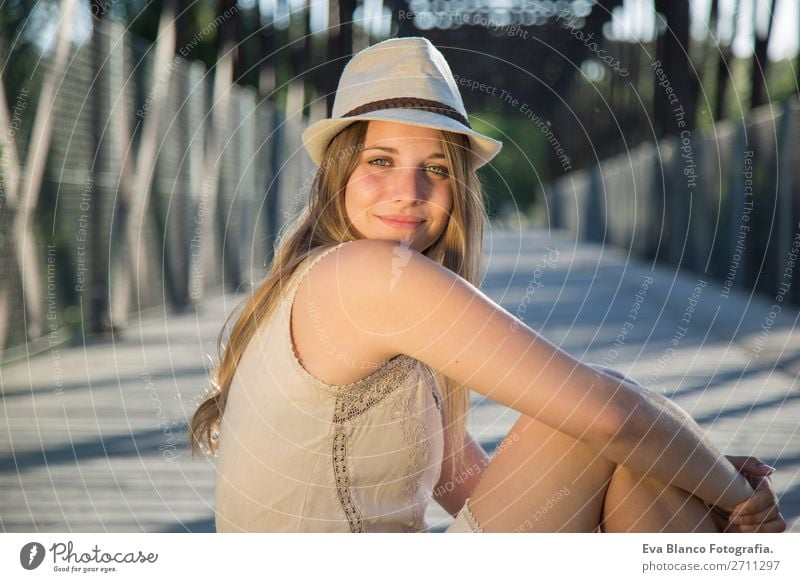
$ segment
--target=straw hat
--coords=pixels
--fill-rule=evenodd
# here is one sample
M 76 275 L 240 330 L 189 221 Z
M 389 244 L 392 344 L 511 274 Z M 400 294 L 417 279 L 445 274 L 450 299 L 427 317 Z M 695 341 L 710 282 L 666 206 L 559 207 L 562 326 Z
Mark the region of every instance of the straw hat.
M 332 137 L 356 120 L 380 120 L 405 123 L 449 131 L 467 135 L 470 140 L 476 167 L 486 164 L 500 151 L 503 143 L 472 130 L 452 72 L 443 55 L 430 41 L 422 37 L 400 37 L 382 41 L 359 52 L 346 65 L 339 82 L 331 117 L 313 123 L 302 134 L 303 144 L 316 164 L 321 165 L 323 155 Z

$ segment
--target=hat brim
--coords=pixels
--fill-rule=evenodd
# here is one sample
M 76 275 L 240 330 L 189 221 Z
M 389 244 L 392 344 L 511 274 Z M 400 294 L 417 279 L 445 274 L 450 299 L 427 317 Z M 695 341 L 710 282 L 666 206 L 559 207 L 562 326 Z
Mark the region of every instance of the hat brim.
M 449 131 L 466 135 L 470 138 L 474 161 L 476 169 L 483 166 L 499 153 L 503 144 L 499 141 L 474 131 L 455 120 L 440 114 L 429 111 L 403 108 L 404 109 L 385 109 L 346 118 L 330 119 L 323 119 L 312 124 L 302 133 L 302 141 L 311 158 L 317 165 L 321 165 L 324 153 L 333 137 L 355 121 L 364 120 L 390 121 Z

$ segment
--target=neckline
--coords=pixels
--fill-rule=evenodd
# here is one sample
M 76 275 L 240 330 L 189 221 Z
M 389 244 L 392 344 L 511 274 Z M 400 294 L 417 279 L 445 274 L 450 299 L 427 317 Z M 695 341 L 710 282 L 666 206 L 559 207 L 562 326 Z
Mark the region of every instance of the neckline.
M 405 354 L 399 354 L 382 363 L 375 370 L 365 377 L 350 383 L 342 385 L 328 383 L 310 373 L 301 363 L 293 341 L 291 330 L 291 315 L 298 285 L 309 269 L 326 254 L 350 241 L 346 241 L 330 247 L 325 247 L 320 251 L 315 250 L 302 261 L 293 274 L 291 283 L 288 290 L 288 295 L 285 299 L 285 306 L 284 337 L 289 347 L 289 356 L 297 372 L 304 378 L 320 389 L 334 395 L 339 395 L 359 391 L 364 385 L 376 382 L 392 370 L 406 364 L 409 373 L 420 361 Z

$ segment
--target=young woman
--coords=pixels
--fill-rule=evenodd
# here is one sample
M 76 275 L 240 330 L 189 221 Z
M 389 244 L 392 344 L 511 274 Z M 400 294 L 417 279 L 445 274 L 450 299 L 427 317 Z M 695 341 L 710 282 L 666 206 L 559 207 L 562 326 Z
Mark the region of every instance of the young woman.
M 241 307 L 215 373 L 216 390 L 200 406 L 191 422 L 192 446 L 217 453 L 217 531 L 428 531 L 423 515 L 431 497 L 457 519 L 447 531 L 782 531 L 785 527 L 767 477 L 772 469 L 752 458 L 721 456 L 682 409 L 618 372 L 577 361 L 495 304 L 477 288 L 486 215 L 477 169 L 498 153 L 502 144 L 472 130 L 451 71 L 440 52 L 426 39 L 413 37 L 385 40 L 358 53 L 342 72 L 332 117 L 313 124 L 303 134 L 304 144 L 319 167 L 306 210 L 280 244 L 266 280 Z M 523 413 L 491 460 L 466 430 L 468 388 Z

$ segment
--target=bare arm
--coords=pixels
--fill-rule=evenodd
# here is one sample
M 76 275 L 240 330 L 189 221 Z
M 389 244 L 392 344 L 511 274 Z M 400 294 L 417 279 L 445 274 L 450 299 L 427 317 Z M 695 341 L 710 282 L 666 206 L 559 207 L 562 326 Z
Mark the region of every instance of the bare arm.
M 332 270 L 329 300 L 336 302 L 341 313 L 370 338 L 376 357 L 388 358 L 402 352 L 420 360 L 474 390 L 590 445 L 612 461 L 694 493 L 708 502 L 729 509 L 753 494 L 750 485 L 705 437 L 694 421 L 670 400 L 635 383 L 622 381 L 575 359 L 495 304 L 474 286 L 428 258 L 389 241 L 363 240 L 344 245 L 326 268 Z

